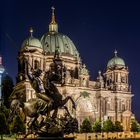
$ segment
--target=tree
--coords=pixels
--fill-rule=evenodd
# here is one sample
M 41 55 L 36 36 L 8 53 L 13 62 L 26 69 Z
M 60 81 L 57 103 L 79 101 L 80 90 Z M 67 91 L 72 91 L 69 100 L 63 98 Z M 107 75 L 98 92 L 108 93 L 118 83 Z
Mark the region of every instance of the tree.
M 110 119 L 109 119 L 105 121 L 103 125 L 103 131 L 106 132 L 113 132 L 115 128 L 115 127 L 113 123 Z
M 4 114 L 6 118 L 6 122 L 9 117 L 9 112 L 10 110 L 6 108 L 7 107 L 2 104 L 0 107 L 0 112 Z
M 8 109 L 10 107 L 9 98 L 9 97 L 11 94 L 13 90 L 14 85 L 13 82 L 12 78 L 10 76 L 6 75 L 2 80 L 2 95 L 4 100 L 4 104 Z
M 1 140 L 3 140 L 3 134 L 5 134 L 7 129 L 6 119 L 4 113 L 0 113 L 0 130 Z
M 114 127 L 114 131 L 117 132 L 122 132 L 123 131 L 123 127 L 119 121 L 116 121 Z
M 24 133 L 26 129 L 25 128 L 25 124 L 24 123 L 19 116 L 15 116 L 13 119 L 13 121 L 10 125 L 9 128 L 11 133 L 15 133 L 22 132 Z
M 76 118 L 72 118 L 71 117 L 64 119 L 62 123 L 64 124 L 63 132 L 66 134 L 75 133 L 73 132 L 78 132 L 78 122 Z
M 1 104 L 0 109 L 0 114 L 1 112 L 4 116 L 5 121 L 8 122 L 9 114 L 10 110 L 6 108 L 3 104 Z M 5 133 L 3 134 L 8 134 L 9 133 L 9 129 L 7 124 L 6 122 L 6 126 Z
M 100 121 L 96 121 L 93 126 L 93 131 L 96 132 L 101 132 L 101 122 Z
M 139 132 L 139 126 L 137 122 L 135 121 L 137 120 L 132 120 L 131 125 L 131 131 L 134 132 Z
M 88 133 L 92 132 L 92 126 L 90 120 L 87 118 L 85 118 L 84 121 L 83 121 L 81 126 L 80 127 L 80 132 L 83 133 Z

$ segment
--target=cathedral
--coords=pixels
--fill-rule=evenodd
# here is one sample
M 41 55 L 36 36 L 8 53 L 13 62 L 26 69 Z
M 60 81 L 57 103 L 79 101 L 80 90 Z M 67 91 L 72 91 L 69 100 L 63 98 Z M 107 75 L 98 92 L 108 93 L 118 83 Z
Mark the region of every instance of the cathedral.
M 26 67 L 25 59 L 27 60 L 32 68 L 37 69 L 37 68 L 41 69 L 44 73 L 49 70 L 50 64 L 52 63 L 56 49 L 59 53 L 62 61 L 66 68 L 65 84 L 62 86 L 58 84 L 57 85 L 58 88 L 63 97 L 71 96 L 76 104 L 76 110 L 73 110 L 71 102 L 67 102 L 67 106 L 72 114 L 78 119 L 80 125 L 84 119 L 88 118 L 92 121 L 100 120 L 103 123 L 105 120 L 110 119 L 114 122 L 119 120 L 123 126 L 125 132 L 130 130 L 131 116 L 133 115 L 131 111 L 131 103 L 133 94 L 131 92 L 131 86 L 129 86 L 129 82 L 128 75 L 129 73 L 128 68 L 125 64 L 124 60 L 118 56 L 117 51 L 114 52 L 114 57 L 109 60 L 106 66 L 106 70 L 103 74 L 100 70 L 98 73 L 97 79 L 93 81 L 90 78 L 89 72 L 85 64 L 82 64 L 80 56 L 78 51 L 76 47 L 72 41 L 68 36 L 63 34 L 58 31 L 58 25 L 55 17 L 54 8 L 52 8 L 52 12 L 51 23 L 50 21 L 48 32 L 42 35 L 41 39 L 34 38 L 33 31 L 31 27 L 29 37 L 22 42 L 21 48 L 18 54 L 18 66 L 17 83 L 14 89 L 18 92 L 25 94 L 23 97 L 27 101 L 32 98 L 36 98 L 34 92 L 35 92 L 32 88 L 26 75 L 27 65 Z

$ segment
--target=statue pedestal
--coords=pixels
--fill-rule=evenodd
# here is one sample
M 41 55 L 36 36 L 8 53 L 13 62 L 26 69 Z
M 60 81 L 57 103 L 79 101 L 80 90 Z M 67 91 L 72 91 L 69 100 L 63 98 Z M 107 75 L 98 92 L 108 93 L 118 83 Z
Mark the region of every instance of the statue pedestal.
M 65 138 L 59 137 L 41 137 L 43 138 L 39 137 L 41 138 L 18 138 L 15 140 L 74 140 L 74 137 Z

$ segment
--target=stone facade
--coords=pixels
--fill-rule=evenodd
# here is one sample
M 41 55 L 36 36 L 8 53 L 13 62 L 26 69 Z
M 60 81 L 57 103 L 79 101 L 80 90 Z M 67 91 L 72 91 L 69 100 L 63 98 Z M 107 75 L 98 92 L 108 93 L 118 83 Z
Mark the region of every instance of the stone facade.
M 117 52 L 115 50 L 115 56 L 108 62 L 106 70 L 103 74 L 99 71 L 98 77 L 95 81 L 90 80 L 90 76 L 85 64 L 82 64 L 81 59 L 77 50 L 72 41 L 65 35 L 58 33 L 58 26 L 55 19 L 54 8 L 52 14 L 52 18 L 51 22 L 49 26 L 49 32 L 42 36 L 41 40 L 39 40 L 33 36 L 33 31 L 31 28 L 30 33 L 31 35 L 23 42 L 21 50 L 19 51 L 18 60 L 18 68 L 17 83 L 15 87 L 15 91 L 25 94 L 24 98 L 26 101 L 32 98 L 35 98 L 34 90 L 32 89 L 30 84 L 26 76 L 27 67 L 25 64 L 25 59 L 28 60 L 30 66 L 32 66 L 27 69 L 35 69 L 40 68 L 43 72 L 48 71 L 53 59 L 55 51 L 58 51 L 62 60 L 63 64 L 66 68 L 66 74 L 65 79 L 65 83 L 63 86 L 57 85 L 60 91 L 64 97 L 71 96 L 75 100 L 77 108 L 76 110 L 77 111 L 73 110 L 71 102 L 68 102 L 67 105 L 71 113 L 76 116 L 80 124 L 84 118 L 88 118 L 94 121 L 98 119 L 102 122 L 110 118 L 114 122 L 119 121 L 123 124 L 124 130 L 129 131 L 130 129 L 130 121 L 132 113 L 131 110 L 131 102 L 133 94 L 131 92 L 131 88 L 128 82 L 129 81 L 128 77 L 129 71 L 128 73 L 128 68 L 120 57 L 117 56 Z

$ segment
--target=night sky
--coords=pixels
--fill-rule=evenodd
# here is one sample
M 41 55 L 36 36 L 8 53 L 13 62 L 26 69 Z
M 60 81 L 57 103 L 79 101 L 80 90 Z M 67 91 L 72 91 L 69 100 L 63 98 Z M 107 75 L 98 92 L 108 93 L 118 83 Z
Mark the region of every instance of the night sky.
M 83 61 L 87 66 L 90 72 L 91 78 L 93 80 L 95 80 L 99 69 L 105 72 L 108 60 L 112 58 L 114 54 L 114 50 L 117 49 L 119 56 L 124 59 L 125 63 L 129 68 L 129 82 L 132 86 L 132 90 L 134 95 L 133 100 L 133 111 L 136 115 L 137 119 L 140 119 L 140 102 L 139 104 L 140 96 L 140 5 L 139 0 L 135 1 L 123 0 L 110 0 L 112 1 L 104 0 L 103 1 L 97 0 L 33 0 L 3 0 L 0 4 L 0 52 L 3 57 L 3 63 L 7 71 L 14 81 L 17 73 L 17 55 L 22 43 L 29 35 L 28 29 L 32 26 L 34 30 L 34 36 L 40 39 L 42 35 L 48 31 L 48 25 L 50 21 L 51 15 L 51 8 L 53 5 L 56 9 L 56 16 L 59 27 L 59 32 L 69 36 L 72 40 L 77 48 Z

